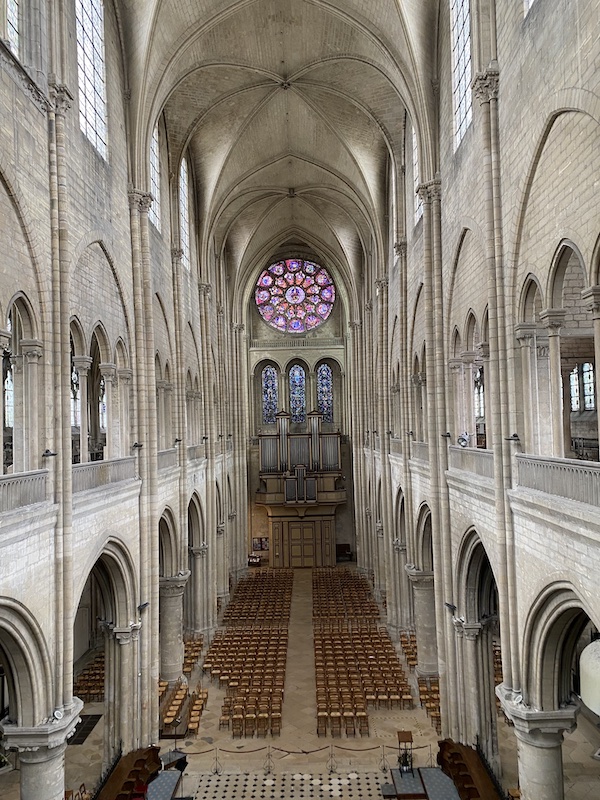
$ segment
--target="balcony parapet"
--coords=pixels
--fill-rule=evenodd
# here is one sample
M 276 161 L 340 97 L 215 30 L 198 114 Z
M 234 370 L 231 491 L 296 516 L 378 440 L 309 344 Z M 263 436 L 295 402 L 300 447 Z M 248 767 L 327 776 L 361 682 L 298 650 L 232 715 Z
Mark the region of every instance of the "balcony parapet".
M 41 502 L 46 500 L 46 494 L 48 470 L 36 470 L 36 471 L 0 476 L 0 513 Z
M 136 476 L 136 456 L 104 461 L 89 462 L 73 465 L 73 492 L 75 493 L 98 488 L 102 486 L 127 480 L 133 480 Z
M 594 506 L 600 506 L 600 463 L 568 459 L 518 454 L 516 457 L 518 469 L 518 476 L 517 481 L 519 486 Z
M 470 472 L 485 478 L 494 479 L 494 471 L 493 452 L 490 450 L 475 448 L 463 448 L 452 444 L 449 448 L 449 468 Z
M 174 467 L 178 466 L 177 449 L 175 448 L 171 448 L 166 450 L 158 452 L 158 467 L 159 471 L 167 468 Z

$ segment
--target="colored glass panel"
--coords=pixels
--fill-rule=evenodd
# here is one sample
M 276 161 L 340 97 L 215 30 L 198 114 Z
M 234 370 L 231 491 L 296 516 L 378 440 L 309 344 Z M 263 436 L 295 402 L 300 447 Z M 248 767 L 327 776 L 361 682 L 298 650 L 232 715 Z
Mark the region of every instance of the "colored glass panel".
M 319 366 L 317 374 L 317 393 L 318 411 L 322 414 L 324 422 L 333 423 L 333 377 L 331 368 L 326 363 Z
M 290 397 L 290 410 L 292 422 L 305 422 L 305 410 L 306 406 L 305 399 L 305 370 L 299 365 L 293 365 L 289 373 Z
M 277 373 L 274 367 L 268 366 L 263 369 L 262 374 L 263 404 L 263 424 L 275 424 L 276 418 L 278 399 L 278 394 Z
M 326 269 L 312 262 L 295 259 L 288 259 L 271 265 L 259 275 L 255 291 L 255 301 L 260 314 L 267 323 L 281 332 L 302 333 L 317 327 L 329 318 L 335 301 L 335 284 Z

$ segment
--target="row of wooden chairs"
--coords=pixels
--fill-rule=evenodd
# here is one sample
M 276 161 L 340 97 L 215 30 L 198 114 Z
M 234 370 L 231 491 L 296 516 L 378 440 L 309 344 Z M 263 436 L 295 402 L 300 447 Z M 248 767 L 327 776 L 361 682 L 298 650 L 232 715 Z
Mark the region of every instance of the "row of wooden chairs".
M 84 783 L 82 783 L 78 790 L 65 790 L 64 795 L 64 800 L 91 800 L 92 794 L 87 791 Z
M 415 669 L 418 663 L 417 644 L 415 631 L 402 631 L 400 635 L 400 642 L 407 665 L 412 672 Z
M 104 700 L 105 670 L 105 665 L 104 650 L 95 656 L 92 662 L 87 665 L 77 676 L 74 683 L 74 693 L 85 702 L 101 702 Z
M 439 679 L 435 677 L 428 678 L 418 677 L 417 681 L 421 706 L 425 708 L 427 714 L 439 735 L 441 735 L 440 689 L 439 688 Z
M 378 619 L 380 615 L 379 608 L 373 598 L 370 585 L 364 577 L 353 570 L 344 569 L 322 568 L 313 571 L 313 619 L 317 619 L 349 616 L 349 617 Z
M 370 736 L 368 713 L 363 708 L 356 711 L 350 711 L 326 710 L 322 709 L 317 711 L 317 736 L 327 736 L 328 732 L 333 737 L 341 737 L 343 731 L 347 737 L 355 737 L 358 733 L 362 736 Z
M 269 569 L 251 573 L 240 581 L 237 586 L 232 599 L 223 615 L 223 623 L 227 626 L 231 624 L 246 625 L 250 622 L 260 621 L 265 622 L 288 620 L 290 611 L 293 582 L 293 570 L 273 570 Z

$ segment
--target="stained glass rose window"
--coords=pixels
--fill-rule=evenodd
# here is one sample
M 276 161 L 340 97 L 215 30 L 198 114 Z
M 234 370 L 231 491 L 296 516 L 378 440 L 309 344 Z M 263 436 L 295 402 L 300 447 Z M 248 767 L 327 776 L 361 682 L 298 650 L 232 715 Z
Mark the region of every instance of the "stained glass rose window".
M 282 332 L 301 333 L 315 329 L 328 319 L 333 308 L 335 297 L 335 284 L 325 268 L 312 262 L 296 259 L 288 259 L 272 264 L 262 272 L 256 284 L 255 301 L 259 312 L 264 320 L 274 328 Z

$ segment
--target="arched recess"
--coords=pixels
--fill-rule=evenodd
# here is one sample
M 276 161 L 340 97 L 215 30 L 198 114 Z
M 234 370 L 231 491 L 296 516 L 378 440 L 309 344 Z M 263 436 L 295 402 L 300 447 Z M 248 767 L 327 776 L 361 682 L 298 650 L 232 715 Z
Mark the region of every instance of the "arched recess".
M 103 764 L 108 765 L 122 746 L 124 753 L 133 748 L 138 739 L 141 725 L 138 668 L 139 630 L 144 621 L 143 612 L 137 609 L 139 593 L 131 555 L 119 540 L 109 539 L 81 586 L 74 624 L 74 693 L 86 703 L 104 701 L 104 745 Z
M 583 602 L 571 584 L 563 581 L 549 584 L 535 600 L 525 622 L 523 650 L 524 679 L 523 692 L 523 703 L 537 710 L 544 711 L 556 710 L 570 703 L 573 691 L 578 688 L 575 684 L 578 674 L 578 656 L 580 652 L 582 635 L 592 621 L 597 626 L 597 620 L 591 620 Z
M 412 594 L 410 590 L 408 576 L 406 571 L 407 557 L 407 527 L 406 504 L 404 493 L 400 487 L 397 493 L 395 502 L 393 550 L 395 559 L 393 572 L 394 576 L 393 581 L 396 592 L 396 602 L 392 612 L 396 619 L 397 627 L 401 629 L 409 629 L 413 618 L 412 601 Z
M 253 406 L 255 411 L 254 418 L 255 430 L 275 431 L 276 425 L 275 415 L 282 408 L 284 401 L 284 390 L 279 365 L 272 359 L 267 359 L 259 362 L 254 369 Z
M 207 557 L 208 548 L 203 509 L 199 498 L 195 493 L 191 498 L 188 505 L 188 567 L 190 574 L 184 594 L 184 628 L 186 632 L 192 635 L 201 633 L 207 629 L 208 600 L 206 593 L 210 585 L 208 578 L 207 571 L 209 564 Z
M 8 473 L 23 472 L 39 468 L 40 437 L 43 421 L 42 413 L 47 404 L 40 402 L 40 384 L 39 367 L 43 356 L 42 343 L 37 337 L 38 325 L 32 306 L 27 297 L 21 292 L 12 298 L 7 307 L 6 330 L 2 337 L 3 345 L 3 390 L 1 399 L 3 412 L 3 472 Z
M 438 675 L 438 665 L 433 563 L 432 524 L 431 510 L 424 502 L 418 510 L 417 518 L 415 551 L 412 555 L 416 563 L 408 564 L 406 569 L 412 588 L 414 615 L 414 623 L 417 645 L 418 670 L 421 675 Z
M 499 763 L 495 686 L 502 682 L 501 648 L 499 624 L 498 591 L 490 561 L 477 531 L 473 529 L 466 533 L 460 548 L 457 563 L 457 593 L 458 611 L 454 611 L 454 623 L 457 636 L 457 655 L 459 668 L 460 696 L 465 699 L 460 705 L 460 731 L 462 740 L 468 744 L 479 743 L 490 763 L 498 769 Z
M 159 521 L 159 577 L 169 577 L 178 573 L 178 567 L 176 529 L 174 517 L 170 509 L 166 509 L 161 517 Z
M 0 597 L 0 664 L 6 677 L 7 695 L 4 699 L 4 708 L 8 708 L 8 713 L 4 720 L 22 727 L 35 727 L 49 717 L 54 707 L 51 662 L 47 643 L 39 625 L 27 608 L 12 598 Z

